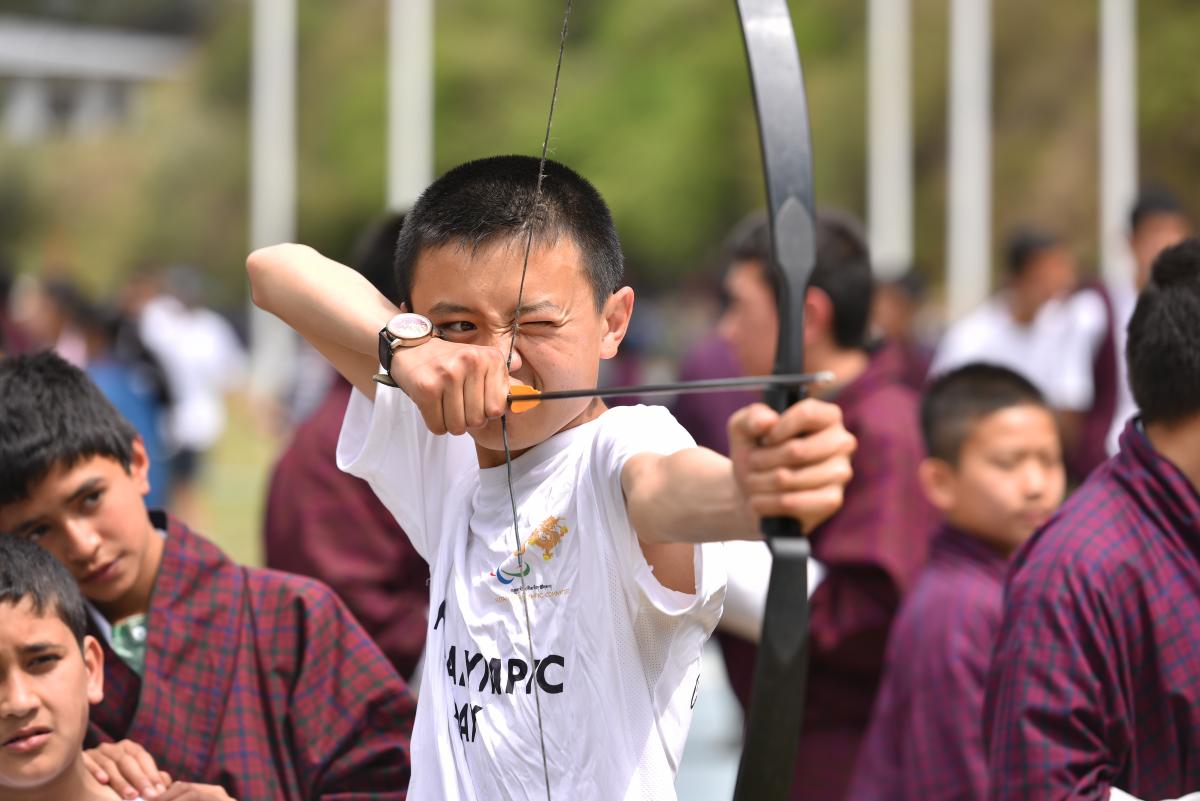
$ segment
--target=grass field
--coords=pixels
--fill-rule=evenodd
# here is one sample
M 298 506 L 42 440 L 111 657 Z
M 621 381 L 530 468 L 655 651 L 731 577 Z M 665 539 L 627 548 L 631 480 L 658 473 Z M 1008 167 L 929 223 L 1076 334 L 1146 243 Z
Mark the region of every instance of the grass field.
M 242 564 L 259 565 L 262 560 L 262 524 L 268 476 L 282 442 L 281 437 L 271 432 L 267 421 L 260 421 L 245 398 L 234 398 L 229 405 L 229 423 L 217 447 L 210 452 L 194 510 L 177 510 L 191 526 L 217 543 L 226 553 Z

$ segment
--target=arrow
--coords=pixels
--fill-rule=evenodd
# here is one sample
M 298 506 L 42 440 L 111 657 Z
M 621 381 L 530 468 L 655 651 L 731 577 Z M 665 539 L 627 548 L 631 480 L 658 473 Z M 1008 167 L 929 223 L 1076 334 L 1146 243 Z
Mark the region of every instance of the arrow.
M 662 395 L 702 393 L 725 390 L 774 387 L 790 387 L 832 382 L 836 378 L 832 372 L 821 372 L 714 379 L 669 383 L 540 392 L 526 385 L 516 384 L 511 387 L 507 402 L 515 414 L 533 409 L 542 401 L 589 397 L 608 397 Z M 395 388 L 399 387 L 387 373 L 381 372 L 371 376 L 376 383 Z
M 508 402 L 514 414 L 530 410 L 542 401 L 587 397 L 610 397 L 700 393 L 733 389 L 778 386 L 799 386 L 814 383 L 825 383 L 834 380 L 833 373 L 825 371 L 813 373 L 770 375 L 629 386 L 540 392 L 529 386 L 518 384 L 511 387 Z

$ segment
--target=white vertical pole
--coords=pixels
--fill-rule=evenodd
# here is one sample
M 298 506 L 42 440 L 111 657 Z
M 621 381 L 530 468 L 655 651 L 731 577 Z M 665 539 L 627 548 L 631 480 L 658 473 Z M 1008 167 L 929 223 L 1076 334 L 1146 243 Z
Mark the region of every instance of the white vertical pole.
M 947 272 L 947 312 L 950 319 L 956 318 L 986 297 L 990 289 L 991 215 L 991 0 L 950 0 L 949 151 L 948 167 L 946 268 Z
M 389 59 L 388 162 L 387 203 L 392 210 L 408 209 L 432 179 L 433 149 L 433 0 L 389 0 Z
M 1138 176 L 1136 85 L 1136 61 L 1137 43 L 1136 0 L 1101 0 L 1100 49 L 1101 86 L 1100 95 L 1100 166 L 1101 185 L 1100 234 L 1101 266 L 1103 277 L 1113 286 L 1132 286 L 1133 278 L 1132 258 L 1127 243 L 1128 213 L 1136 197 Z
M 252 26 L 250 241 L 255 248 L 290 240 L 295 237 L 296 198 L 296 0 L 254 0 Z M 287 385 L 294 370 L 296 343 L 294 334 L 278 319 L 251 306 L 250 328 L 251 344 L 251 388 L 258 393 L 276 395 Z
M 913 264 L 913 140 L 911 114 L 910 0 L 869 0 L 868 16 L 868 222 L 873 259 L 878 277 L 897 278 Z
M 49 88 L 45 80 L 33 77 L 11 78 L 10 87 L 3 112 L 3 129 L 6 137 L 16 143 L 27 143 L 36 141 L 47 135 L 52 125 L 51 103 Z

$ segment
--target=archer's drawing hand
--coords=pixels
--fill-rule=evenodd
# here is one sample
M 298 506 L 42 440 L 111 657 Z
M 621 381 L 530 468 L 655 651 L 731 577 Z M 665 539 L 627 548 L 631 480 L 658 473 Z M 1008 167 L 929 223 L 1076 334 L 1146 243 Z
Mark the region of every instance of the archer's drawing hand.
M 840 408 L 833 404 L 810 398 L 799 402 L 780 414 L 761 403 L 752 404 L 737 411 L 729 420 L 730 454 L 739 488 L 751 512 L 758 517 L 791 517 L 799 521 L 804 532 L 810 532 L 841 508 L 845 486 L 852 476 L 851 459 L 857 444 L 855 438 L 844 427 Z
M 98 782 L 108 785 L 123 798 L 130 799 L 141 797 L 145 799 L 157 798 L 171 782 L 171 777 L 166 772 L 159 770 L 153 757 L 140 744 L 127 740 L 105 744 L 83 751 L 83 764 Z
M 505 354 L 500 348 L 451 342 L 436 338 L 416 347 L 399 349 L 394 353 L 391 368 L 392 378 L 417 406 L 429 430 L 434 434 L 462 434 L 482 427 L 505 414 L 510 383 Z

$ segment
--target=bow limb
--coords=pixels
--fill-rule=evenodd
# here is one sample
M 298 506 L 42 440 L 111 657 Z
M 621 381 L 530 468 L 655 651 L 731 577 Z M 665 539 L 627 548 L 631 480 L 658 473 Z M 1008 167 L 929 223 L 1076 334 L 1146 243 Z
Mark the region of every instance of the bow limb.
M 815 237 L 811 145 L 803 77 L 787 0 L 736 0 L 753 86 L 767 190 L 772 263 L 778 282 L 779 336 L 774 370 L 778 374 L 803 372 L 803 311 L 808 282 L 815 262 Z M 774 555 L 755 672 L 754 687 L 734 797 L 735 801 L 775 801 L 785 799 L 790 792 L 806 693 L 808 613 L 807 568 L 809 545 L 796 519 L 780 518 L 763 520 L 763 532 Z M 780 412 L 805 396 L 803 386 L 771 388 L 766 395 L 767 403 Z

